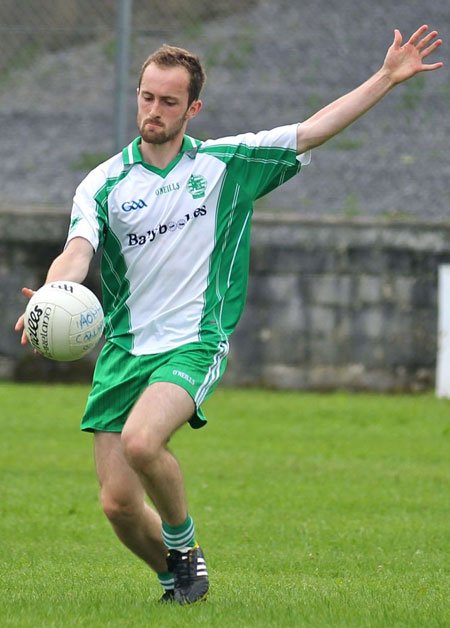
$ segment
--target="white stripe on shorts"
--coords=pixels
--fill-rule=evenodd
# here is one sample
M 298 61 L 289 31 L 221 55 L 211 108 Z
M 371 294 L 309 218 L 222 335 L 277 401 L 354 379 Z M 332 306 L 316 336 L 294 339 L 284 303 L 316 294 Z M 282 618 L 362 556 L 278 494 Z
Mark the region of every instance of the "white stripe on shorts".
M 197 408 L 201 405 L 205 398 L 210 388 L 218 379 L 220 375 L 220 369 L 222 361 L 228 355 L 229 349 L 229 345 L 227 341 L 221 341 L 219 344 L 219 350 L 214 357 L 213 363 L 210 367 L 201 386 L 199 388 L 195 397 L 195 401 Z

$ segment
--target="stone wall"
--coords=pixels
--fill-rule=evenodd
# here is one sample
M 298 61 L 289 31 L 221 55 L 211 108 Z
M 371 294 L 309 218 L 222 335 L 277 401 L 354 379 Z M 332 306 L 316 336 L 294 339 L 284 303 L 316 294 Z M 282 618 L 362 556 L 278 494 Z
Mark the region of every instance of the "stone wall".
M 234 384 L 257 384 L 285 388 L 320 390 L 343 388 L 359 390 L 402 391 L 426 388 L 434 384 L 437 343 L 437 273 L 439 265 L 450 261 L 450 223 L 423 224 L 374 220 L 342 220 L 306 221 L 292 215 L 260 215 L 255 219 L 248 303 L 243 318 L 234 338 L 229 381 Z
M 341 388 L 356 390 L 407 391 L 432 387 L 434 383 L 437 343 L 437 272 L 440 264 L 450 263 L 450 223 L 429 223 L 371 220 L 307 220 L 292 214 L 258 214 L 254 218 L 248 301 L 243 317 L 231 341 L 230 359 L 225 381 L 228 385 L 260 385 L 287 389 L 326 390 Z M 42 284 L 49 263 L 61 250 L 69 220 L 67 211 L 33 209 L 0 212 L 0 292 L 1 296 L 0 377 L 19 379 L 77 380 L 90 378 L 95 355 L 78 363 L 58 364 L 33 355 L 30 350 L 21 348 L 12 326 L 26 303 L 19 290 L 24 285 L 35 287 Z M 93 267 L 86 283 L 99 294 L 98 261 Z

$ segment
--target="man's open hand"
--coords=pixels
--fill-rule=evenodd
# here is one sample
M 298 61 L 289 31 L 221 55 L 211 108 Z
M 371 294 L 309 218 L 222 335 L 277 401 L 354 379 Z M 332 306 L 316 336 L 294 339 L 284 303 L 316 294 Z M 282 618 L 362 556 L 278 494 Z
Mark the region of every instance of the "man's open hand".
M 423 71 L 429 71 L 438 69 L 443 66 L 443 62 L 438 62 L 431 64 L 425 64 L 424 60 L 438 48 L 442 43 L 442 39 L 436 39 L 438 34 L 435 30 L 425 34 L 428 30 L 428 25 L 423 25 L 411 36 L 407 43 L 402 45 L 403 38 L 399 30 L 395 28 L 394 35 L 394 42 L 388 50 L 382 69 L 387 73 L 394 84 L 400 83 Z

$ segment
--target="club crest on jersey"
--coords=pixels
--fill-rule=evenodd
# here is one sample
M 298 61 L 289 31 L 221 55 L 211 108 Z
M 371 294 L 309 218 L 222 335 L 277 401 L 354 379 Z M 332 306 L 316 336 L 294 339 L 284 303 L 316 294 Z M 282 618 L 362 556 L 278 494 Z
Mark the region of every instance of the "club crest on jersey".
M 205 196 L 207 185 L 207 179 L 202 175 L 198 175 L 192 174 L 189 179 L 187 183 L 187 187 L 188 191 L 194 199 L 197 199 Z

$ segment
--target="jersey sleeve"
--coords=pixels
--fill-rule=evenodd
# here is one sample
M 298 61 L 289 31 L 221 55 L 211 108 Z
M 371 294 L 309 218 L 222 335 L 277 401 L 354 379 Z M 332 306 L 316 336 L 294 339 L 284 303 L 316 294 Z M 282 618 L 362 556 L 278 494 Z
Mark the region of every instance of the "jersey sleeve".
M 76 190 L 73 201 L 69 231 L 65 246 L 75 237 L 82 237 L 89 241 L 96 252 L 102 243 L 105 224 L 105 220 L 100 207 L 96 199 L 96 195 L 99 185 L 97 173 L 93 170 L 81 183 Z
M 284 183 L 300 171 L 301 167 L 310 163 L 310 152 L 297 156 L 297 130 L 298 124 L 293 124 L 255 133 L 247 133 L 231 137 L 227 137 L 216 140 L 210 140 L 204 143 L 201 148 L 227 163 L 227 171 L 244 186 L 248 194 L 254 199 L 261 197 Z

